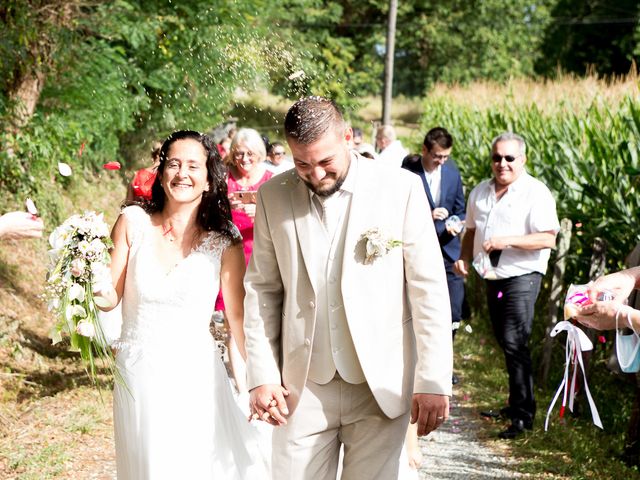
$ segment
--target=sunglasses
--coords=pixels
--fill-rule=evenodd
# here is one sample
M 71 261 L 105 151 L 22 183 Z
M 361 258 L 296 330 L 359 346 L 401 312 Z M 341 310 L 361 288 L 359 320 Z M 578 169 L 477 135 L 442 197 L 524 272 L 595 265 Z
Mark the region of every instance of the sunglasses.
M 496 153 L 491 154 L 491 158 L 494 162 L 498 163 L 502 161 L 503 159 L 510 163 L 514 161 L 522 155 L 515 156 L 509 155 L 507 155 L 503 156 Z

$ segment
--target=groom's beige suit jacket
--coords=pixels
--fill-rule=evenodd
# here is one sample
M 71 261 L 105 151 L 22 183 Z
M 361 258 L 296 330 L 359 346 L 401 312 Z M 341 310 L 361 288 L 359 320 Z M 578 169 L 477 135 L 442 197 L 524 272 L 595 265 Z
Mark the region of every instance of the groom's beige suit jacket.
M 427 199 L 418 176 L 401 169 L 389 167 L 353 154 L 352 159 L 357 169 L 346 227 L 342 264 L 341 290 L 348 327 L 366 380 L 381 410 L 391 419 L 408 411 L 413 392 L 451 395 L 452 354 L 450 305 L 443 262 Z M 316 323 L 318 279 L 312 272 L 317 272 L 318 243 L 309 191 L 293 169 L 275 177 L 259 189 L 255 221 L 253 252 L 245 279 L 245 324 L 248 384 L 249 389 L 265 384 L 281 384 L 291 392 L 286 401 L 291 412 L 295 410 L 308 376 Z M 369 264 L 365 263 L 363 233 L 375 227 L 393 239 L 403 243 Z

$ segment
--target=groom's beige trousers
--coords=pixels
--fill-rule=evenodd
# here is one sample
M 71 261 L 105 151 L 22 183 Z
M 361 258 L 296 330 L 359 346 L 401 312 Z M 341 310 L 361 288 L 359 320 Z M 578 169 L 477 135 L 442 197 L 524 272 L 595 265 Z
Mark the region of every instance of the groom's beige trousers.
M 392 480 L 398 477 L 399 458 L 408 423 L 409 412 L 394 419 L 389 419 L 379 408 L 366 382 L 358 384 L 350 384 L 336 375 L 329 383 L 321 385 L 308 380 L 302 393 L 299 404 L 286 426 L 276 427 L 273 435 L 272 478 L 280 480 L 336 480 L 340 446 L 344 443 L 344 458 L 341 480 Z

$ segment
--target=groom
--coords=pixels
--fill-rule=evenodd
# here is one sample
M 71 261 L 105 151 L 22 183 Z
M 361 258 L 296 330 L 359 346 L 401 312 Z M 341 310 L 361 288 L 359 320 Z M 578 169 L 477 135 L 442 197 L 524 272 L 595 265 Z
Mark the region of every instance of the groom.
M 448 397 L 451 393 L 452 356 L 449 301 L 443 261 L 428 206 L 418 176 L 364 159 L 348 148 L 352 133 L 334 102 L 320 97 L 309 97 L 296 102 L 285 115 L 285 132 L 296 168 L 274 178 L 259 190 L 254 232 L 254 250 L 246 276 L 245 323 L 248 379 L 253 417 L 280 426 L 273 432 L 273 478 L 335 479 L 340 446 L 344 444 L 343 479 L 397 479 L 399 457 L 409 417 L 418 423 L 419 436 L 438 428 L 448 416 Z

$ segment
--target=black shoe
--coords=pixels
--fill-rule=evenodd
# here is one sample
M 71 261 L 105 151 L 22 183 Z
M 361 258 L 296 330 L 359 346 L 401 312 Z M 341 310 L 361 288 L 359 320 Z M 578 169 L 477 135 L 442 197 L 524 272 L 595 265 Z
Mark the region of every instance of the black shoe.
M 483 417 L 488 418 L 492 418 L 496 419 L 501 417 L 501 415 L 500 413 L 493 410 L 488 410 L 486 411 L 481 411 L 480 414 Z
M 509 417 L 509 407 L 504 407 L 497 411 L 493 410 L 481 411 L 480 413 L 481 417 L 499 419 L 497 418 L 504 419 L 508 419 Z
M 455 374 L 453 374 L 452 377 L 452 385 L 455 385 L 459 383 L 459 377 Z
M 499 433 L 498 437 L 502 439 L 514 439 L 524 433 L 525 427 L 523 420 L 519 419 L 513 419 L 511 425 L 505 430 Z

